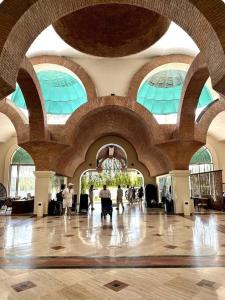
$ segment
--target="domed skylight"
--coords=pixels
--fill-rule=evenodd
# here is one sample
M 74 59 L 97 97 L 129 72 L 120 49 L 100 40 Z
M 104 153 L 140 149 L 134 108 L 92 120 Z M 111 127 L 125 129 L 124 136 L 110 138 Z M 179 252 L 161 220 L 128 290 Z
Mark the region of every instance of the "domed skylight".
M 139 89 L 137 97 L 137 102 L 144 106 L 147 109 L 155 115 L 164 115 L 177 114 L 179 106 L 179 103 L 186 74 L 185 70 L 168 69 L 170 70 L 164 70 L 154 74 L 147 78 L 142 84 Z M 200 96 L 198 104 L 198 108 L 206 107 L 213 99 L 211 94 L 208 88 L 205 85 Z
M 41 88 L 45 103 L 46 112 L 50 115 L 69 115 L 75 111 L 79 107 L 83 104 L 87 102 L 87 95 L 85 90 L 81 82 L 69 74 L 58 70 L 42 70 L 37 73 L 38 80 L 39 80 Z M 19 108 L 26 109 L 26 104 L 21 90 L 18 85 L 15 92 L 12 95 L 11 99 Z

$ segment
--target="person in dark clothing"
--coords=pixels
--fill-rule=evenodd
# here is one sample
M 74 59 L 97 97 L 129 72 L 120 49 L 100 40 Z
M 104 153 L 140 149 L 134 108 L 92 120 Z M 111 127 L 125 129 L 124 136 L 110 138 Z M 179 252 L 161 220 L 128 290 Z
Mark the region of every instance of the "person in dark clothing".
M 59 212 L 59 215 L 61 215 L 63 210 L 63 197 L 62 193 L 66 186 L 65 184 L 61 184 L 60 191 L 60 192 L 56 194 L 57 204 L 57 208 Z
M 136 189 L 133 187 L 132 186 L 131 193 L 132 203 L 134 203 L 136 198 Z
M 144 187 L 140 187 L 138 191 L 138 198 L 140 203 L 141 203 L 143 199 L 142 199 L 144 195 L 143 188 Z

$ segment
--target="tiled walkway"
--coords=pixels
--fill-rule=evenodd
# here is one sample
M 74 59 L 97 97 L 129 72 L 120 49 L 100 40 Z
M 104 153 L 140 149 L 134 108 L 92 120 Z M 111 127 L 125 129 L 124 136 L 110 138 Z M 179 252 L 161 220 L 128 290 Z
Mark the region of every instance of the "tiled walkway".
M 145 299 L 225 299 L 225 214 L 199 215 L 192 218 L 186 218 L 179 216 L 169 216 L 153 211 L 148 212 L 137 206 L 126 208 L 125 213 L 114 211 L 112 223 L 108 220 L 101 222 L 99 208 L 87 216 L 73 216 L 71 220 L 61 217 L 46 217 L 41 219 L 26 217 L 0 217 L 0 233 L 1 237 L 0 248 L 0 299 Z

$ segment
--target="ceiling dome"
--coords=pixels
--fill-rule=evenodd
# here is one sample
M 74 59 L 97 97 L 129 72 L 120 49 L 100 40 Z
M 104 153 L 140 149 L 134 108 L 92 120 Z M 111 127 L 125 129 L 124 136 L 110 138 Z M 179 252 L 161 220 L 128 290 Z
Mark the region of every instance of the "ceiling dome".
M 164 71 L 159 72 L 155 74 L 154 74 L 148 78 L 146 82 L 151 85 L 155 87 L 162 88 L 168 88 L 183 85 L 184 79 L 185 81 L 186 72 L 181 70 L 166 70 Z
M 60 19 L 53 24 L 55 30 L 64 41 L 72 47 L 82 52 L 96 56 L 109 57 L 118 57 L 133 54 L 141 51 L 151 46 L 161 38 L 169 28 L 170 22 L 167 18 L 147 9 L 133 5 L 114 3 L 109 3 L 107 4 L 102 4 L 92 5 L 76 11 Z
M 45 70 L 37 72 L 37 75 L 41 88 L 43 96 L 45 103 L 45 107 L 48 114 L 65 115 L 70 114 L 83 104 L 87 102 L 87 95 L 85 90 L 82 84 L 75 78 L 69 74 L 61 71 L 55 70 Z M 18 85 L 15 92 L 12 95 L 11 99 L 17 106 L 21 108 L 26 109 L 26 104 L 21 90 Z
M 145 80 L 141 85 L 138 92 L 137 97 L 137 102 L 142 105 L 151 112 L 156 115 L 162 115 L 173 114 L 178 112 L 179 103 L 186 74 L 186 72 L 182 70 L 167 70 L 161 71 L 152 75 Z M 198 108 L 204 107 L 210 103 L 213 99 L 211 94 L 208 88 L 205 85 L 201 93 L 198 104 Z

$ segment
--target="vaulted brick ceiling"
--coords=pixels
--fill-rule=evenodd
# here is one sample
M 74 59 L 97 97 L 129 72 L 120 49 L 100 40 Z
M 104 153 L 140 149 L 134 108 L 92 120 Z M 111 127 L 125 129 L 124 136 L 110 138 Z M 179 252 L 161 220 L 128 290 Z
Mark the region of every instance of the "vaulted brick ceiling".
M 139 7 L 130 5 L 112 4 L 104 4 L 102 5 L 95 5 L 84 8 L 66 16 L 54 23 L 54 27 L 56 31 L 66 43 L 82 52 L 98 56 L 111 57 L 117 57 L 124 56 L 139 52 L 149 47 L 162 37 L 167 30 L 170 24 L 169 20 L 152 11 Z

